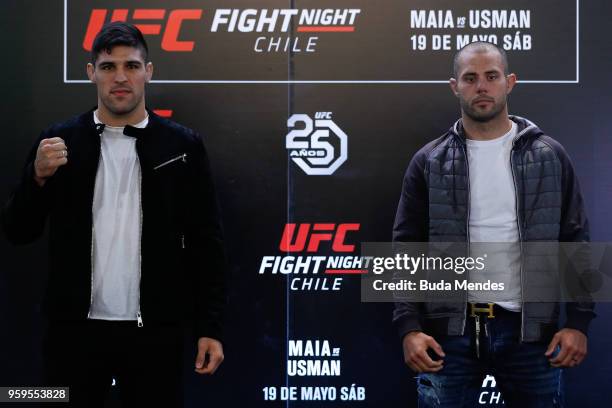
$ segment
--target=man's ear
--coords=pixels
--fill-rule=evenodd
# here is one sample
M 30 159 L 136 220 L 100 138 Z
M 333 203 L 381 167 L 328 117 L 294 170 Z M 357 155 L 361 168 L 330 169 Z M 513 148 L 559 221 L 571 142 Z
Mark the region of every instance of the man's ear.
M 517 81 L 517 77 L 516 74 L 512 73 L 508 75 L 507 76 L 507 94 L 510 94 Z
M 89 80 L 94 83 L 96 82 L 95 75 L 95 68 L 92 63 L 88 63 L 86 69 Z
M 456 79 L 451 77 L 449 80 L 449 85 L 453 94 L 457 97 L 459 96 L 459 92 L 457 86 L 457 81 Z
M 152 78 L 154 70 L 154 67 L 152 62 L 148 62 L 145 67 L 146 73 L 146 82 L 149 82 Z

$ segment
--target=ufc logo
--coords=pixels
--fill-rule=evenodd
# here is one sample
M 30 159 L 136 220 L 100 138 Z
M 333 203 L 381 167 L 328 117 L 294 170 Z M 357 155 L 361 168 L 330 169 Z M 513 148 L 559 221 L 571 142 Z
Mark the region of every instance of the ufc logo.
M 316 120 L 317 119 L 326 119 L 331 120 L 332 112 L 316 112 L 314 116 Z
M 280 244 L 280 250 L 284 252 L 302 252 L 305 248 L 307 252 L 316 252 L 321 242 L 328 241 L 332 241 L 332 250 L 336 252 L 354 252 L 355 245 L 349 245 L 345 244 L 345 240 L 347 232 L 352 231 L 358 231 L 361 225 L 357 223 L 345 223 L 336 225 L 332 223 L 315 223 L 312 227 L 311 233 L 311 224 L 300 224 L 297 233 L 295 237 L 296 224 L 288 223 L 285 227 Z
M 202 13 L 202 9 L 177 9 L 170 11 L 168 16 L 163 33 L 161 44 L 161 48 L 166 51 L 183 52 L 188 52 L 193 51 L 194 45 L 194 41 L 179 41 L 178 39 L 182 24 L 184 20 L 197 20 L 201 19 Z M 91 51 L 95 37 L 105 23 L 107 18 L 108 10 L 104 9 L 93 9 L 90 16 L 82 47 L 87 51 Z M 166 13 L 166 9 L 135 9 L 132 13 L 131 19 L 135 21 L 140 20 L 164 20 Z M 159 35 L 162 31 L 162 23 L 157 24 L 133 24 L 145 35 Z M 126 22 L 128 17 L 129 9 L 113 9 L 109 22 L 119 21 Z

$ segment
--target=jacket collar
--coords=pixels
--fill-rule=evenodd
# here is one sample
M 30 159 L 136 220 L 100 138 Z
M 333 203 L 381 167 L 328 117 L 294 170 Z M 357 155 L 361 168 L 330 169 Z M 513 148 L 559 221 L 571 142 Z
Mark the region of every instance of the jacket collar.
M 148 114 L 149 118 L 146 128 L 137 128 L 130 125 L 126 125 L 123 132 L 125 135 L 134 137 L 138 139 L 152 132 L 155 128 L 159 126 L 161 119 L 157 114 L 147 108 L 146 110 Z M 103 125 L 96 125 L 93 118 L 93 112 L 98 108 L 93 106 L 93 108 L 79 116 L 78 121 L 79 123 L 97 135 L 101 133 L 101 129 L 103 129 Z
M 543 133 L 536 124 L 525 118 L 514 115 L 509 115 L 509 119 L 517 124 L 517 133 L 513 141 L 513 144 L 521 143 L 528 138 L 537 136 L 543 134 Z M 461 143 L 465 144 L 465 140 L 466 138 L 464 129 L 462 124 L 462 120 L 460 117 L 449 130 L 450 133 L 458 139 Z

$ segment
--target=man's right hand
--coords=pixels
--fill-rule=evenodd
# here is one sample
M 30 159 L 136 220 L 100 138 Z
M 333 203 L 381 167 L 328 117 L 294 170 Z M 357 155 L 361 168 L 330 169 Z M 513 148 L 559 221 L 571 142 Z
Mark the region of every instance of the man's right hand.
M 46 139 L 41 140 L 37 150 L 36 158 L 34 164 L 34 169 L 35 171 L 34 178 L 38 185 L 42 187 L 48 178 L 54 175 L 58 168 L 67 163 L 67 148 L 64 142 L 64 140 L 58 137 Z
M 441 357 L 445 357 L 442 347 L 437 343 L 433 337 L 429 336 L 422 332 L 414 331 L 404 336 L 403 341 L 404 362 L 414 371 L 418 373 L 427 372 L 439 372 L 443 367 L 443 360 L 439 360 L 435 361 L 431 359 L 427 352 L 429 348 L 433 349 L 436 354 Z

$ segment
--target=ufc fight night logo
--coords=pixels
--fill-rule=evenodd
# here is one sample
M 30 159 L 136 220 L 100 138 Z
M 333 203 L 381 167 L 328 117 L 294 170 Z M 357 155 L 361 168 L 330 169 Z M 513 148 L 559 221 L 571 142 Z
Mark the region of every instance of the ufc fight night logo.
M 314 121 L 307 114 L 294 114 L 287 120 L 287 125 L 290 130 L 286 137 L 286 147 L 292 160 L 308 175 L 331 175 L 348 159 L 348 137 L 345 132 L 336 125 L 331 118 L 333 112 L 315 112 Z
M 369 260 L 356 254 L 355 240 L 360 228 L 360 223 L 286 223 L 283 231 L 278 248 L 283 255 L 273 255 L 263 256 L 259 270 L 259 276 L 273 276 L 289 278 L 289 286 L 292 291 L 336 291 L 340 290 L 345 275 L 359 275 L 366 274 Z
M 296 33 L 351 33 L 355 31 L 355 20 L 362 10 L 358 9 L 262 9 L 215 9 L 210 31 L 232 33 L 236 31 L 243 33 L 288 33 L 292 28 L 291 23 L 296 24 Z M 85 51 L 90 51 L 95 37 L 105 23 L 119 21 L 132 23 L 145 35 L 161 35 L 161 50 L 172 52 L 190 52 L 194 50 L 194 40 L 180 39 L 181 26 L 185 20 L 201 20 L 197 22 L 202 24 L 203 9 L 155 9 L 143 8 L 129 9 L 125 8 L 115 9 L 91 9 L 82 45 Z M 285 35 L 283 36 L 260 36 L 255 39 L 253 50 L 258 53 L 273 52 L 315 52 L 319 36 L 309 36 L 303 39 L 298 36 Z
M 263 83 L 294 82 L 287 78 L 283 69 L 271 75 L 268 65 L 258 63 L 255 59 L 264 55 L 285 53 L 294 55 L 301 53 L 316 55 L 321 47 L 334 47 L 337 41 L 350 42 L 354 33 L 358 32 L 362 9 L 340 8 L 334 4 L 327 4 L 322 8 L 270 8 L 270 4 L 261 4 L 255 9 L 253 4 L 245 4 L 243 8 L 211 8 L 210 2 L 184 1 L 176 3 L 143 1 L 125 2 L 98 0 L 94 2 L 71 0 L 64 0 L 63 43 L 64 48 L 63 77 L 65 83 L 89 83 L 82 62 L 89 59 L 94 39 L 106 23 L 121 21 L 135 25 L 144 35 L 157 68 L 152 83 Z M 219 6 L 229 7 L 223 2 L 217 2 Z

